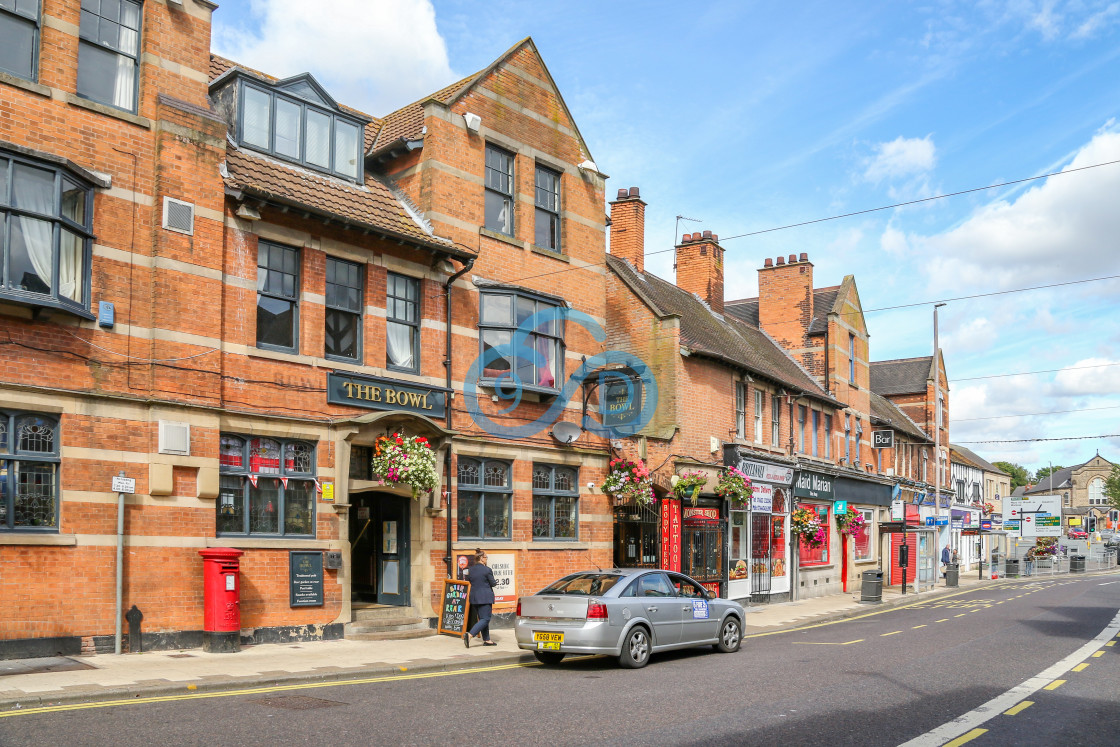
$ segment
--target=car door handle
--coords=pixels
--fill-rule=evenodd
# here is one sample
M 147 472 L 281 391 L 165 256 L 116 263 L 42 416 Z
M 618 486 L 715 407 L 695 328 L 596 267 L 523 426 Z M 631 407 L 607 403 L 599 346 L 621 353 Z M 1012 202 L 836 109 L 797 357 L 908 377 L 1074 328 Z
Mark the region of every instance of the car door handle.
M 658 608 L 654 606 L 649 606 L 648 608 L 647 606 L 647 611 L 652 612 L 657 612 Z
M 686 612 L 692 612 L 694 608 L 690 605 L 686 606 L 682 606 L 682 610 Z

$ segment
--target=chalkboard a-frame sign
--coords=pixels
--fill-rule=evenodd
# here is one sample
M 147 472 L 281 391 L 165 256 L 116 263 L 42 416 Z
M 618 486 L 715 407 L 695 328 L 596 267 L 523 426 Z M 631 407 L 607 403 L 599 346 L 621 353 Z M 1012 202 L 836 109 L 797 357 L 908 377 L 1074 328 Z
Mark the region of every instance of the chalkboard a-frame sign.
M 445 579 L 444 584 L 440 612 L 438 633 L 456 636 L 460 636 L 467 631 L 466 624 L 469 608 L 469 592 L 470 586 L 468 582 L 449 579 Z

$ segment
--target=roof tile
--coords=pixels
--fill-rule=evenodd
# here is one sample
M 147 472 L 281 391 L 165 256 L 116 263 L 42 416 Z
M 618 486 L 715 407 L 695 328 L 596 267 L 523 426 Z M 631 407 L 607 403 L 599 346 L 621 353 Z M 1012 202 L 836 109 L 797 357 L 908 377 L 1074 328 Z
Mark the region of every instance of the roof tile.
M 872 391 L 883 396 L 926 392 L 927 382 L 932 365 L 932 355 L 922 357 L 874 362 L 870 363 L 870 387 Z

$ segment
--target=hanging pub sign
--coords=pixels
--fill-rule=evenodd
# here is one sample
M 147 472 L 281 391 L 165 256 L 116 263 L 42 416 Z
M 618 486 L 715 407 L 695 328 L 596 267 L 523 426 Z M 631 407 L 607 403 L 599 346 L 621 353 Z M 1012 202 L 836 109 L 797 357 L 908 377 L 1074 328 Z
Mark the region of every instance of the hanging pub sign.
M 883 449 L 887 449 L 894 448 L 894 431 L 888 429 L 886 430 L 880 430 L 872 431 L 872 448 Z
M 327 399 L 329 403 L 378 410 L 405 411 L 433 418 L 445 418 L 447 402 L 447 390 L 441 387 L 421 386 L 396 380 L 336 371 L 327 374 Z
M 643 401 L 643 384 L 641 378 L 632 368 L 606 370 L 599 374 L 601 398 L 600 408 L 603 425 L 607 427 L 621 427 L 633 424 L 641 413 Z
M 834 496 L 833 483 L 833 477 L 829 475 L 801 470 L 798 475 L 793 485 L 793 492 L 795 497 L 832 501 Z

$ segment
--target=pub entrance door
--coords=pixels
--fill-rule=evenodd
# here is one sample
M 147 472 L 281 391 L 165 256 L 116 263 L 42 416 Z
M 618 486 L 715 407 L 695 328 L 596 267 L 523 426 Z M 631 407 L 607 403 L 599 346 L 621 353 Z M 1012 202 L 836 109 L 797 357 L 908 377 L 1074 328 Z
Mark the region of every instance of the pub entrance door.
M 400 606 L 409 606 L 410 564 L 409 517 L 411 502 L 409 498 L 381 492 L 372 491 L 353 495 L 350 528 L 352 583 L 352 597 L 354 601 Z

